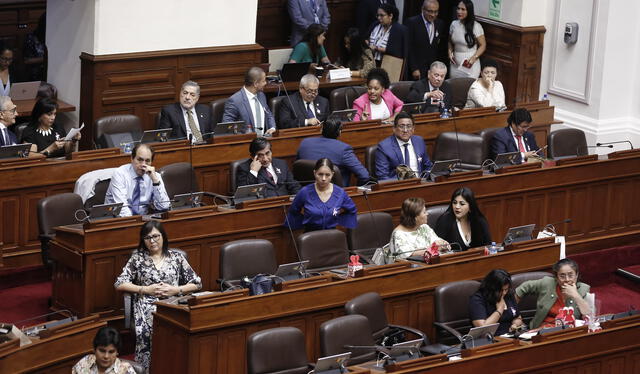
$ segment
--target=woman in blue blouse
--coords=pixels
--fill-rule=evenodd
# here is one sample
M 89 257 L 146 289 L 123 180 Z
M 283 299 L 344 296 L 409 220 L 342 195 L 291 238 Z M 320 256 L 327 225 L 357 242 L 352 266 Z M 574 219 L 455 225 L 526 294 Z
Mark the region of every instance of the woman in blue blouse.
M 304 63 L 309 62 L 318 66 L 330 64 L 330 60 L 327 56 L 325 49 L 323 45 L 326 38 L 326 32 L 322 26 L 318 24 L 311 24 L 307 29 L 306 33 L 302 41 L 295 46 L 290 56 L 289 63 Z
M 348 228 L 355 228 L 357 212 L 355 204 L 343 189 L 331 183 L 334 173 L 334 165 L 328 158 L 322 158 L 317 161 L 314 168 L 315 183 L 303 187 L 297 194 L 289 210 L 286 223 L 293 229 L 305 228 L 305 232 L 326 229 L 332 229 L 339 225 Z

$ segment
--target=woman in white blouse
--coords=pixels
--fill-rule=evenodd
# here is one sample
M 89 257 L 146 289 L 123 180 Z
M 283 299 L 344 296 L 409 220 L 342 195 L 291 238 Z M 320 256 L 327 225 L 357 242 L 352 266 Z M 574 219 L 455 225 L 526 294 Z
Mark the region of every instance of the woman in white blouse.
M 457 19 L 451 23 L 449 33 L 450 37 L 449 40 L 448 53 L 451 64 L 450 73 L 450 78 L 465 77 L 478 78 L 480 73 L 480 64 L 479 59 L 486 49 L 486 42 L 482 26 L 475 20 L 474 7 L 471 0 L 463 0 L 458 3 L 456 10 Z
M 421 198 L 412 197 L 405 200 L 402 205 L 400 223 L 392 232 L 390 244 L 390 252 L 393 257 L 397 259 L 413 256 L 423 256 L 426 250 L 430 248 L 434 242 L 439 245 L 442 252 L 449 250 L 449 243 L 437 236 L 433 229 L 427 225 L 427 219 L 428 215 L 425 205 L 425 201 Z
M 482 64 L 481 76 L 472 84 L 468 92 L 467 100 L 465 108 L 474 108 L 495 106 L 497 110 L 505 108 L 505 96 L 503 87 L 500 81 L 496 81 L 497 73 L 497 64 L 495 60 L 486 58 L 488 59 L 483 59 Z

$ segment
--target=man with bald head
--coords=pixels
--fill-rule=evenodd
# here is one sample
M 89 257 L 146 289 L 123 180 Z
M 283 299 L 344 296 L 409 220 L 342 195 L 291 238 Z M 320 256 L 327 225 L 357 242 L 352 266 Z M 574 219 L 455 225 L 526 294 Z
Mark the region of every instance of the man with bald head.
M 438 0 L 425 0 L 422 5 L 421 12 L 422 13 L 408 19 L 406 23 L 409 49 L 408 62 L 410 78 L 417 80 L 425 78 L 426 72 L 430 65 L 436 60 L 446 61 L 447 41 L 448 36 L 444 21 L 438 18 L 439 10 L 440 6 Z
M 149 206 L 153 206 L 156 211 L 168 210 L 170 206 L 170 202 L 161 176 L 152 165 L 154 156 L 154 150 L 146 144 L 141 143 L 137 143 L 131 154 L 131 163 L 126 164 L 119 167 L 113 172 L 105 198 L 105 204 L 120 203 L 124 204 L 120 213 L 120 217 L 147 214 L 149 210 Z
M 252 67 L 246 72 L 244 80 L 244 86 L 227 100 L 224 107 L 223 122 L 244 121 L 248 126 L 248 132 L 254 132 L 259 136 L 271 134 L 275 131 L 276 127 L 274 117 L 268 107 L 266 97 L 263 90 L 266 85 L 266 74 L 260 67 Z

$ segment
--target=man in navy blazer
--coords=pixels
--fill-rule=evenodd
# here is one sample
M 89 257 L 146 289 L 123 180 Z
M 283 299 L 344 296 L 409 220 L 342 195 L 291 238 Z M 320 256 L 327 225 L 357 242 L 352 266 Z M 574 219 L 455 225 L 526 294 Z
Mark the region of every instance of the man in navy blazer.
M 266 97 L 263 91 L 266 84 L 266 73 L 259 67 L 252 67 L 246 73 L 244 79 L 244 86 L 227 100 L 225 104 L 222 122 L 228 122 L 243 121 L 248 125 L 247 132 L 256 132 L 257 136 L 262 136 L 266 134 L 271 134 L 276 130 L 275 120 L 267 105 Z
M 530 112 L 524 108 L 519 108 L 512 111 L 507 120 L 508 126 L 495 132 L 490 143 L 490 153 L 489 157 L 494 160 L 498 154 L 514 152 L 520 152 L 523 161 L 536 154 L 539 150 L 534 134 L 527 131 L 530 127 L 532 120 Z
M 376 152 L 376 177 L 380 180 L 397 179 L 396 167 L 402 164 L 410 167 L 418 176 L 431 169 L 432 163 L 429 158 L 423 138 L 413 134 L 414 130 L 414 124 L 413 117 L 409 114 L 405 112 L 401 112 L 396 115 L 394 122 L 393 135 L 383 140 L 378 144 Z
M 315 126 L 326 120 L 329 114 L 329 103 L 328 99 L 318 95 L 319 81 L 315 75 L 311 74 L 306 74 L 301 78 L 298 92 L 284 98 L 278 114 L 278 128 L 294 128 L 308 126 Z
M 291 46 L 295 46 L 302 41 L 308 27 L 314 23 L 319 24 L 326 30 L 328 30 L 331 18 L 327 5 L 326 0 L 288 0 L 288 10 L 292 24 L 291 41 L 290 39 Z
M 0 96 L 0 146 L 4 146 L 13 145 L 17 143 L 17 138 L 11 130 L 7 129 L 15 123 L 17 112 L 17 106 L 14 104 L 9 96 Z
M 298 149 L 297 155 L 297 159 L 317 160 L 321 158 L 329 158 L 340 170 L 344 185 L 349 186 L 352 171 L 356 176 L 358 185 L 362 185 L 369 181 L 370 177 L 369 173 L 356 156 L 352 147 L 348 144 L 338 140 L 341 130 L 341 123 L 338 121 L 328 120 L 322 126 L 322 137 L 315 137 L 303 139 Z
M 214 130 L 211 106 L 197 103 L 200 96 L 200 87 L 195 81 L 186 81 L 181 87 L 179 103 L 175 103 L 164 106 L 161 111 L 158 129 L 168 128 L 172 129 L 171 138 L 188 138 L 192 136 L 193 142 L 203 141 L 207 134 L 211 134 Z M 194 127 L 199 134 L 194 134 L 192 127 L 189 123 L 191 117 Z
M 251 158 L 239 165 L 236 178 L 236 185 L 238 186 L 266 183 L 266 189 L 265 193 L 266 197 L 293 195 L 299 191 L 300 187 L 299 183 L 294 179 L 292 174 L 289 170 L 286 161 L 272 157 L 271 144 L 265 137 L 256 137 L 250 144 L 249 151 Z
M 426 71 L 434 61 L 446 61 L 447 33 L 444 22 L 437 18 L 439 11 L 439 4 L 438 0 L 424 0 L 420 14 L 410 18 L 406 21 L 409 50 L 408 55 L 409 77 L 416 80 L 426 77 Z

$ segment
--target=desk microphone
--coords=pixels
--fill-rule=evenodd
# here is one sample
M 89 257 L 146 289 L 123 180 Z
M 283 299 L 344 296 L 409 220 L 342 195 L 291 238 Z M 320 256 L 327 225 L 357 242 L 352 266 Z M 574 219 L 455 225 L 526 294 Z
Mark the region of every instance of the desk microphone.
M 597 143 L 596 145 L 581 145 L 577 147 L 576 148 L 576 155 L 579 155 L 581 150 L 585 149 L 587 150 L 590 148 L 613 148 L 613 145 L 601 145 L 601 143 Z
M 368 193 L 366 189 L 365 188 L 362 192 L 365 198 L 369 214 L 373 224 L 375 235 L 376 233 L 376 251 L 380 248 L 384 246 L 383 242 L 380 237 L 380 232 L 378 229 L 376 220 L 371 207 L 370 202 L 368 198 Z M 365 257 L 365 259 L 369 264 L 373 263 L 372 259 L 362 256 L 360 257 Z
M 278 77 L 282 86 L 284 92 L 286 96 L 290 106 L 293 112 L 296 122 L 297 123 L 299 124 L 299 119 L 297 113 L 297 112 L 292 102 L 289 94 L 285 84 L 279 72 L 278 73 Z
M 634 149 L 634 148 L 632 144 L 629 140 L 624 140 L 626 141 L 618 141 L 610 142 L 596 143 L 596 146 L 600 146 L 611 145 L 610 148 L 612 148 L 612 145 L 615 144 L 627 143 L 630 145 L 630 149 Z
M 302 257 L 297 246 L 297 243 L 294 236 L 289 219 L 285 206 L 286 205 L 282 205 L 283 212 L 285 216 L 285 222 L 289 232 L 298 260 L 300 264 L 300 275 L 303 279 L 307 277 L 307 272 L 305 264 L 302 259 Z

